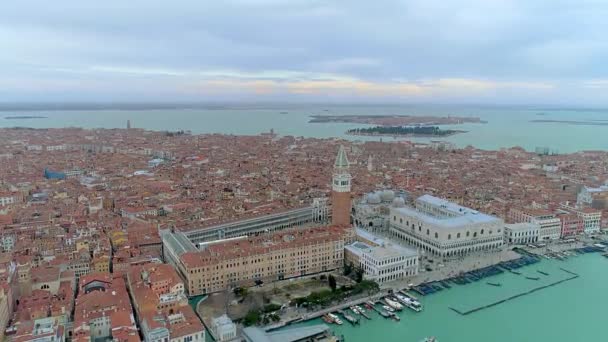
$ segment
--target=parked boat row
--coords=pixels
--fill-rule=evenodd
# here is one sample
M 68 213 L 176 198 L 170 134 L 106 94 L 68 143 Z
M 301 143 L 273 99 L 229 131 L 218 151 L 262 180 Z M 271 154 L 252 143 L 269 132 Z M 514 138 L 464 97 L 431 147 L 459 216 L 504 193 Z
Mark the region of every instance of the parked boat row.
M 350 323 L 353 325 L 359 324 L 359 319 L 348 314 L 346 311 L 340 310 L 339 313 L 341 313 L 344 318 Z
M 395 309 L 387 305 L 382 305 L 382 309 L 378 309 L 376 306 L 376 303 L 369 301 L 365 303 L 366 308 L 370 310 L 374 310 L 375 311 L 383 317 L 388 319 L 392 319 L 396 321 L 400 321 L 401 318 L 395 313 Z

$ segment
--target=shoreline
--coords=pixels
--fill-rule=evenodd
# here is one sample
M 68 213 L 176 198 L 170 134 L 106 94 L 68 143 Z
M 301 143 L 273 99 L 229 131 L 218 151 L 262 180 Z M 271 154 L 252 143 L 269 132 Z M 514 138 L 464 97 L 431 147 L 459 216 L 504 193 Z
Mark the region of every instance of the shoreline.
M 394 292 L 409 288 L 408 284 L 412 283 L 416 286 L 427 283 L 446 281 L 454 277 L 455 273 L 429 275 L 427 278 L 422 278 L 420 274 L 412 278 L 384 284 L 379 292 L 373 295 L 351 300 L 345 303 L 343 303 L 319 310 L 300 315 L 297 319 L 293 319 L 267 327 L 273 329 L 279 329 L 295 323 L 299 323 L 317 319 L 325 313 L 336 311 L 341 308 L 348 307 L 355 302 L 359 302 L 363 303 L 374 298 L 378 298 L 389 294 L 391 289 Z M 505 261 L 509 261 L 524 258 L 525 254 L 514 251 L 510 249 L 476 255 L 471 255 L 463 261 L 479 261 L 479 263 L 460 271 L 465 273 L 482 269 L 491 266 L 496 266 Z M 552 245 L 537 249 L 532 252 L 527 246 L 516 246 L 528 253 L 533 254 L 540 259 L 546 259 L 548 254 L 566 252 L 571 252 L 579 248 L 588 247 L 593 245 L 592 241 L 579 241 L 569 244 L 560 244 Z M 564 282 L 563 278 L 558 283 Z M 535 293 L 538 289 L 531 291 Z M 498 258 L 494 260 L 494 255 Z M 491 261 L 486 263 L 482 261 Z
M 464 133 L 468 133 L 468 131 L 458 130 L 460 131 L 455 131 L 441 135 L 423 134 L 418 134 L 414 133 L 408 134 L 395 134 L 373 133 L 365 133 L 345 132 L 345 135 L 354 136 L 380 137 L 391 137 L 396 139 L 399 138 L 405 138 L 409 137 L 418 138 L 441 138 L 450 137 L 455 135 Z
M 483 124 L 488 122 L 478 117 L 454 116 L 444 116 L 428 115 L 424 116 L 416 115 L 320 115 L 316 114 L 314 115 L 309 115 L 309 119 L 308 123 L 337 123 L 364 124 L 384 126 L 427 126 L 450 125 L 457 125 L 471 123 L 476 123 Z
M 536 120 L 531 120 L 528 122 L 533 123 L 554 123 L 568 125 L 572 125 L 593 126 L 608 126 L 608 122 L 604 122 L 604 120 L 587 121 L 565 120 L 559 120 L 543 119 L 540 119 Z

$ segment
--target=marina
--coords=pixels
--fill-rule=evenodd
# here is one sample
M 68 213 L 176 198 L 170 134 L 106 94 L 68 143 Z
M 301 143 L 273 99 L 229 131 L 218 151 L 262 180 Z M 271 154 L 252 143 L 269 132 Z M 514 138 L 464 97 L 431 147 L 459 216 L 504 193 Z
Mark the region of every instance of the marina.
M 363 304 L 371 318 L 356 325 L 331 325 L 333 331 L 349 342 L 361 342 L 373 340 L 382 335 L 383 342 L 422 341 L 429 336 L 436 336 L 438 341 L 465 341 L 479 342 L 489 340 L 503 342 L 536 340 L 540 341 L 565 342 L 595 338 L 604 325 L 602 315 L 608 296 L 602 289 L 608 280 L 608 268 L 602 253 L 575 253 L 562 260 L 541 258 L 527 266 L 521 265 L 523 261 L 517 261 L 506 266 L 515 268 L 519 271 L 498 273 L 484 281 L 472 281 L 461 286 L 449 281 L 451 288 L 435 292 L 418 299 L 424 307 L 422 311 L 406 310 L 390 313 L 382 308 L 382 299 Z M 553 325 L 568 324 L 568 317 L 584 317 L 585 313 L 592 315 L 586 317 L 587 330 L 541 330 L 532 328 L 540 323 Z M 509 317 L 510 323 L 519 327 L 506 336 L 498 336 L 494 334 L 496 327 L 501 326 L 505 317 Z M 410 292 L 405 289 L 388 296 L 403 302 L 398 297 Z M 533 274 L 539 274 L 539 280 L 533 281 L 524 278 Z M 500 287 L 488 286 L 485 282 L 501 283 Z M 320 321 L 313 320 L 299 324 L 312 324 Z M 398 322 L 391 319 L 393 315 L 400 317 Z M 540 275 L 536 270 L 541 270 L 549 275 Z M 464 317 L 474 317 L 473 321 Z M 584 285 L 585 291 L 580 291 Z

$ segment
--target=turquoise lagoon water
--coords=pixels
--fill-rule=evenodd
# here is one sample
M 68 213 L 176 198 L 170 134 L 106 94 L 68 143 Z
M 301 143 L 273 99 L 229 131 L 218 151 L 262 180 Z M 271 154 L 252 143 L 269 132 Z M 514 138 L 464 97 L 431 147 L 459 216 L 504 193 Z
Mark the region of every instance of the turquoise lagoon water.
M 363 125 L 336 123 L 308 123 L 310 115 L 317 114 L 346 115 L 374 115 L 393 114 L 408 115 L 475 116 L 487 120 L 488 124 L 468 124 L 452 126 L 469 132 L 441 139 L 452 142 L 461 147 L 471 145 L 482 149 L 495 150 L 505 147 L 520 146 L 532 151 L 537 147 L 548 147 L 562 153 L 584 150 L 608 150 L 608 126 L 582 125 L 573 125 L 561 123 L 532 123 L 531 120 L 566 120 L 587 121 L 594 120 L 598 123 L 608 123 L 608 110 L 584 110 L 484 107 L 412 105 L 386 106 L 286 105 L 263 108 L 258 107 L 246 108 L 240 107 L 217 109 L 107 110 L 82 110 L 64 111 L 0 112 L 0 127 L 22 126 L 42 128 L 75 126 L 89 128 L 113 128 L 126 127 L 126 120 L 130 119 L 134 127 L 156 130 L 190 130 L 195 133 L 259 134 L 274 129 L 278 134 L 285 135 L 325 138 L 339 137 L 354 140 L 380 140 L 376 137 L 352 137 L 344 134 L 347 129 Z M 40 115 L 49 117 L 45 119 L 8 120 L 1 117 L 11 115 Z M 430 138 L 413 138 L 408 140 L 426 142 Z M 383 138 L 386 142 L 392 138 Z
M 454 285 L 449 289 L 425 297 L 419 296 L 425 310 L 419 314 L 407 309 L 400 313 L 401 321 L 397 322 L 383 318 L 374 312 L 370 322 L 362 318 L 360 326 L 354 327 L 346 323 L 342 326 L 331 325 L 334 332 L 345 337 L 346 342 L 417 342 L 428 336 L 434 336 L 441 342 L 546 342 L 608 341 L 607 315 L 608 311 L 608 259 L 598 254 L 590 254 L 571 258 L 565 261 L 547 260 L 520 269 L 521 275 L 506 273 L 465 285 Z M 571 276 L 559 269 L 564 268 L 577 273 L 580 277 L 530 294 L 463 317 L 448 308 L 453 307 L 463 311 L 491 303 Z M 502 283 L 501 287 L 487 285 L 486 281 Z M 539 281 L 529 280 L 524 276 L 541 277 Z M 303 324 L 319 324 L 321 320 L 313 320 Z M 548 272 L 549 276 L 540 275 L 537 270 Z
M 371 322 L 362 318 L 360 326 L 354 327 L 346 323 L 342 326 L 331 325 L 334 332 L 345 337 L 346 342 L 367 342 L 371 341 L 396 342 L 417 342 L 428 336 L 434 336 L 441 342 L 540 342 L 608 341 L 608 331 L 606 327 L 606 315 L 608 311 L 608 259 L 598 254 L 590 254 L 571 258 L 565 261 L 547 260 L 520 269 L 521 275 L 505 273 L 466 285 L 454 285 L 449 289 L 420 298 L 425 310 L 419 313 L 406 309 L 400 314 L 401 322 L 385 319 L 373 312 Z M 530 294 L 463 317 L 448 308 L 450 307 L 463 311 L 482 306 L 571 276 L 559 268 L 564 268 L 577 273 L 580 277 Z M 501 287 L 489 286 L 486 281 L 502 283 Z M 529 280 L 524 276 L 541 277 L 539 281 Z M 313 320 L 303 324 L 319 324 L 321 320 Z M 549 276 L 540 275 L 537 270 L 548 272 Z

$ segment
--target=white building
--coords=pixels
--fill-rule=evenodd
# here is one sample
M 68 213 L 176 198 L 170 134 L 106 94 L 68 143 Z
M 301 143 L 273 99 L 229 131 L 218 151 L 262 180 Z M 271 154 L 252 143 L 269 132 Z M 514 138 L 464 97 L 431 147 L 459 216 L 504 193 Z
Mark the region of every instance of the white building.
M 372 280 L 380 284 L 403 279 L 407 277 L 418 275 L 418 254 L 415 250 L 392 243 L 361 229 L 356 229 L 357 241 L 349 245 L 345 246 L 345 259 L 359 267 L 364 271 L 363 275 L 364 279 Z
M 8 235 L 2 235 L 1 240 L 3 252 L 9 252 L 13 250 L 15 245 L 15 237 L 14 235 L 10 235 L 6 234 Z
M 163 160 L 158 158 L 154 158 L 156 159 L 149 160 L 148 163 L 148 167 L 150 168 L 154 168 L 158 166 L 163 163 Z
M 597 187 L 591 187 L 583 186 L 577 196 L 577 205 L 581 206 L 586 205 L 591 206 L 593 203 L 594 197 L 599 195 L 608 194 L 608 184 Z
M 19 198 L 15 195 L 10 193 L 0 193 L 0 207 L 3 206 L 11 205 L 12 204 L 17 203 L 18 199 Z
M 561 220 L 554 215 L 548 215 L 538 216 L 531 219 L 531 223 L 539 225 L 539 241 L 548 240 L 556 240 L 560 238 L 561 234 Z
M 447 201 L 430 195 L 425 195 L 418 198 L 415 202 L 415 207 L 400 206 L 393 206 L 390 210 L 390 233 L 392 237 L 399 239 L 417 247 L 424 251 L 436 256 L 447 257 L 466 254 L 471 252 L 497 249 L 502 247 L 504 238 L 502 230 L 504 225 L 503 220 Z
M 211 329 L 217 341 L 221 342 L 233 340 L 237 339 L 237 330 L 236 326 L 230 319 L 226 314 L 212 319 L 211 325 Z
M 540 226 L 536 224 L 524 222 L 524 223 L 509 224 L 505 224 L 504 231 L 504 237 L 505 243 L 517 245 L 518 244 L 523 244 L 534 243 L 538 241 L 539 237 Z
M 47 151 L 65 151 L 67 147 L 65 146 L 67 145 L 47 145 L 46 148 Z

